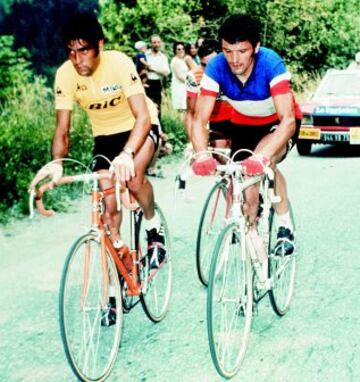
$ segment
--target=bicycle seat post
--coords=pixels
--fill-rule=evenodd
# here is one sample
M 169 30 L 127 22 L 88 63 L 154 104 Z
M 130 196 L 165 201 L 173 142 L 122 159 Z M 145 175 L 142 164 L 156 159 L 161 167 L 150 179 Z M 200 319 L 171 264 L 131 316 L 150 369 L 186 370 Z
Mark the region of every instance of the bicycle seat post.
M 101 202 L 102 196 L 100 192 L 99 184 L 99 180 L 95 178 L 94 178 L 92 182 L 93 183 L 92 188 L 92 212 L 91 227 L 94 229 L 98 229 L 99 225 L 100 215 L 101 209 Z

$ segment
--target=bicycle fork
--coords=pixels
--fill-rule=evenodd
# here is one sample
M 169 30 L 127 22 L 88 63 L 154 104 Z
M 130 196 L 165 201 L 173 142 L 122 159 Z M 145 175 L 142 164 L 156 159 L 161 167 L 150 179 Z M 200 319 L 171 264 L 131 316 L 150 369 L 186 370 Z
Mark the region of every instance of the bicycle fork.
M 268 276 L 268 269 L 267 271 L 268 263 L 268 254 L 265 259 L 260 260 L 253 243 L 250 237 L 249 231 L 245 234 L 246 240 L 246 247 L 249 252 L 252 264 L 255 270 L 257 277 L 259 281 L 259 285 L 257 285 L 258 289 L 267 291 L 267 290 L 271 289 L 272 285 L 272 280 Z

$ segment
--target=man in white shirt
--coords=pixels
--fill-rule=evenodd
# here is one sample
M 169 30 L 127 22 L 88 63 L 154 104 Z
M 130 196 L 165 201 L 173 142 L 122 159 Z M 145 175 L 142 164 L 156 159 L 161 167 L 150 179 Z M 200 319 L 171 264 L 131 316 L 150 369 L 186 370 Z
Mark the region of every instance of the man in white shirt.
M 161 99 L 162 83 L 162 79 L 170 74 L 170 69 L 168 59 L 166 55 L 160 51 L 161 45 L 161 38 L 157 35 L 152 35 L 150 39 L 151 45 L 151 49 L 146 53 L 147 61 L 149 65 L 148 83 L 149 87 L 145 89 L 147 95 L 153 102 L 157 104 L 159 112 L 159 118 L 161 115 Z

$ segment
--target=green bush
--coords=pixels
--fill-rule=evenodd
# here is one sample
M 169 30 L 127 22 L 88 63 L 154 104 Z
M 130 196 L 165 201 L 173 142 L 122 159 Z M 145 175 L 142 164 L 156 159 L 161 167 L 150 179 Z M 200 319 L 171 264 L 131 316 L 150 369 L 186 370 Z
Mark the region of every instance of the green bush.
M 163 131 L 168 135 L 169 141 L 173 147 L 173 151 L 175 154 L 181 152 L 188 141 L 188 138 L 185 130 L 183 120 L 182 122 L 183 117 L 180 113 L 173 109 L 169 95 L 164 91 L 163 97 L 161 122 Z
M 31 180 L 39 169 L 51 159 L 51 144 L 55 126 L 55 114 L 52 90 L 46 87 L 42 78 L 36 77 L 33 83 L 24 83 L 13 88 L 13 94 L 8 96 L 0 110 L 0 145 L 2 152 L 0 159 L 0 221 L 5 222 L 11 216 L 17 216 L 28 212 L 28 195 L 27 190 Z M 92 138 L 86 117 L 81 110 L 75 109 L 73 117 L 73 127 L 71 133 L 71 141 L 76 144 L 71 145 L 69 156 L 88 163 L 91 156 Z

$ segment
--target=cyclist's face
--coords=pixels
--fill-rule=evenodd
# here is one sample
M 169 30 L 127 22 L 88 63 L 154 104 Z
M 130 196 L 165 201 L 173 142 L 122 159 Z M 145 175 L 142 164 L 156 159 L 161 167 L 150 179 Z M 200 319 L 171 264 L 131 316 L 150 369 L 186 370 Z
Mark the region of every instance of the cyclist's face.
M 90 76 L 94 73 L 100 62 L 100 56 L 97 52 L 95 48 L 91 46 L 87 41 L 81 39 L 77 40 L 72 40 L 67 44 L 68 56 L 78 74 L 82 76 Z M 103 43 L 102 40 L 99 44 L 99 50 L 102 49 Z
M 237 75 L 246 76 L 250 75 L 254 64 L 254 55 L 258 49 L 258 45 L 254 48 L 249 41 L 244 41 L 231 44 L 224 40 L 222 40 L 222 50 L 227 61 L 230 67 L 232 72 Z

